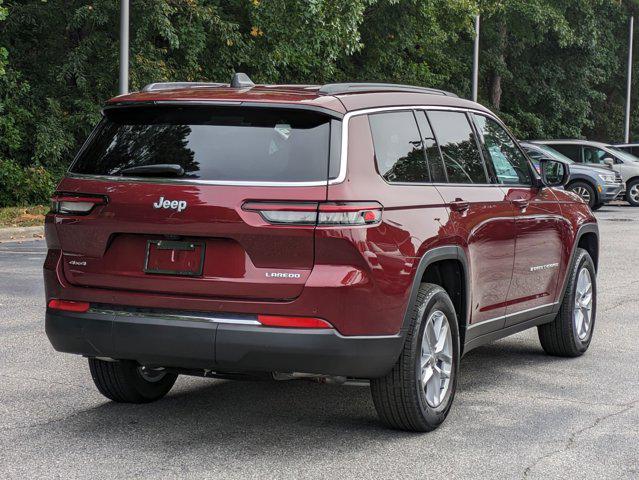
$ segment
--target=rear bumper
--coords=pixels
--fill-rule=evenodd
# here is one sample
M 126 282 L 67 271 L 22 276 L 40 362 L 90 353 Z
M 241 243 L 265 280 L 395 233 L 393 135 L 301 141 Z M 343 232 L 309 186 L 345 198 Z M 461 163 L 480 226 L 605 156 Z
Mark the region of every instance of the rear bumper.
M 143 365 L 195 369 L 207 369 L 224 373 L 247 372 L 299 372 L 365 378 L 375 378 L 383 375 L 391 369 L 399 355 L 403 342 L 401 336 L 346 337 L 331 329 L 321 330 L 262 327 L 248 317 L 173 315 L 92 310 L 86 313 L 62 312 L 48 309 L 46 315 L 46 332 L 54 348 L 59 351 L 94 357 L 135 360 Z

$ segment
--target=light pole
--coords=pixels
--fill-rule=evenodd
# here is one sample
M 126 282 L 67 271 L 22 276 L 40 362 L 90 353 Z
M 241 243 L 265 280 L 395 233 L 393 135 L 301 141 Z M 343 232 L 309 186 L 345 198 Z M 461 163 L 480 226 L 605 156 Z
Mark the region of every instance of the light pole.
M 634 25 L 634 16 L 631 15 L 629 25 L 629 35 L 628 54 L 627 77 L 626 103 L 625 116 L 624 142 L 629 144 L 630 138 L 630 125 L 631 103 L 632 70 L 633 68 L 633 47 Z
M 129 0 L 121 0 L 120 31 L 120 61 L 119 84 L 119 95 L 128 94 L 129 84 Z
M 478 14 L 475 18 L 475 32 L 474 47 L 473 62 L 472 85 L 472 100 L 476 102 L 478 97 L 478 87 L 479 65 L 479 47 L 480 25 L 480 17 Z

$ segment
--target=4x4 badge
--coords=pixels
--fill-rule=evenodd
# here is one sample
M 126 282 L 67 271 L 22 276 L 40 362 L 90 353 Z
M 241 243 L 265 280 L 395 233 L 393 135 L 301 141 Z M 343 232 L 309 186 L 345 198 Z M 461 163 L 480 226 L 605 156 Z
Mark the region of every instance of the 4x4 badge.
M 186 209 L 188 205 L 186 201 L 180 200 L 170 200 L 166 199 L 162 195 L 157 202 L 153 204 L 153 208 L 158 209 L 172 209 L 180 212 Z

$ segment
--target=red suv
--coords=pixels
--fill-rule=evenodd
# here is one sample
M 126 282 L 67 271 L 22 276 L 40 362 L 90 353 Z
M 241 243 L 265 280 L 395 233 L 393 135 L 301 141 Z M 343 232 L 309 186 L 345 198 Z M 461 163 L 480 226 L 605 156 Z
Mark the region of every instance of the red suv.
M 47 256 L 44 266 L 47 299 L 46 332 L 56 350 L 87 356 L 92 377 L 101 394 L 117 402 L 150 402 L 167 394 L 179 374 L 224 378 L 306 378 L 339 383 L 368 378 L 379 417 L 390 427 L 416 431 L 433 430 L 445 419 L 454 397 L 461 355 L 478 346 L 536 325 L 544 351 L 554 355 L 579 356 L 589 347 L 595 319 L 598 228 L 590 209 L 575 195 L 557 188 L 570 174 L 561 163 L 543 161 L 540 176 L 499 119 L 480 105 L 439 90 L 387 84 L 333 84 L 321 86 L 255 85 L 243 74 L 236 74 L 230 84 L 152 84 L 140 92 L 111 99 L 103 109 L 103 118 L 77 156 L 55 194 L 46 221 Z

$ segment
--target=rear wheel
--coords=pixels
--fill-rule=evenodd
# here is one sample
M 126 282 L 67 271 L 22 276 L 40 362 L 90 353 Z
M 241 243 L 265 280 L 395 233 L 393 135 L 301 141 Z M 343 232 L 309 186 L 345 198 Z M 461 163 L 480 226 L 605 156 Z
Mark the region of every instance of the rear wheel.
M 553 322 L 539 326 L 538 331 L 540 341 L 543 348 L 548 354 L 567 357 L 576 357 L 582 355 L 588 348 L 591 341 L 595 323 L 596 311 L 596 272 L 592 259 L 586 250 L 579 248 L 576 254 L 574 263 L 569 273 L 568 283 L 561 307 L 557 316 Z
M 566 189 L 575 193 L 581 197 L 584 201 L 584 202 L 588 204 L 591 209 L 595 206 L 597 200 L 595 191 L 593 187 L 589 184 L 584 182 L 577 181 L 572 183 L 566 187 Z
M 599 203 L 591 207 L 591 210 L 594 211 L 598 210 L 605 204 L 601 203 Z
M 458 326 L 454 307 L 448 295 L 441 287 L 431 284 L 421 284 L 416 303 L 411 310 L 411 321 L 402 352 L 394 367 L 386 376 L 371 380 L 371 391 L 375 407 L 381 420 L 390 427 L 403 430 L 424 432 L 434 430 L 445 420 L 452 404 L 456 388 L 459 359 L 459 337 Z
M 626 186 L 626 200 L 633 206 L 639 206 L 639 179 L 629 182 Z
M 102 395 L 116 402 L 129 403 L 147 403 L 160 399 L 168 393 L 177 379 L 177 374 L 169 373 L 163 370 L 151 369 L 141 366 L 135 362 L 126 360 L 118 361 L 107 361 L 90 358 L 89 365 L 93 381 Z

